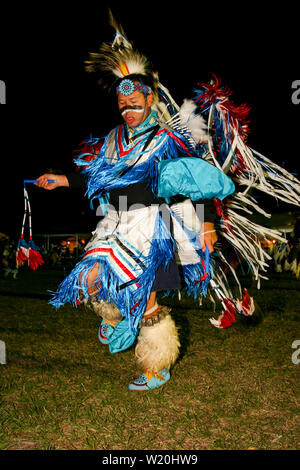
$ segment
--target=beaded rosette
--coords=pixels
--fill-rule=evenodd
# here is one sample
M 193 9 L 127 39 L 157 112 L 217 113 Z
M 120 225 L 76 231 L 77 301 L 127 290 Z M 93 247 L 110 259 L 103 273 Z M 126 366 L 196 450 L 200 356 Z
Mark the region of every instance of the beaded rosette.
M 135 92 L 138 92 L 146 94 L 150 94 L 151 92 L 151 88 L 138 82 L 134 83 L 132 80 L 128 79 L 124 79 L 117 88 L 117 94 L 121 93 L 122 94 L 126 96 L 128 96 Z

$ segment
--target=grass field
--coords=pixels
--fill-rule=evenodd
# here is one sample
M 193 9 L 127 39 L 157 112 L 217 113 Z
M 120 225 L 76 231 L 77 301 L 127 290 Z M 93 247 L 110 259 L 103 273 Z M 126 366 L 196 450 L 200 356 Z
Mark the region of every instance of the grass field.
M 23 271 L 17 281 L 0 278 L 0 340 L 5 341 L 7 352 L 7 365 L 0 365 L 1 406 L 0 411 L 0 450 L 23 449 L 138 450 L 266 449 L 270 450 L 299 449 L 299 385 L 300 365 L 292 363 L 292 343 L 300 338 L 300 281 L 285 274 L 275 275 L 257 293 L 247 276 L 244 281 L 260 305 L 262 313 L 249 325 L 239 318 L 237 323 L 228 330 L 217 330 L 207 321 L 212 315 L 211 306 L 206 301 L 201 308 L 189 299 L 178 300 L 164 299 L 164 304 L 173 305 L 173 317 L 180 328 L 181 350 L 180 358 L 172 370 L 171 380 L 162 388 L 147 392 L 130 392 L 127 387 L 132 378 L 138 376 L 134 356 L 134 347 L 117 355 L 109 354 L 107 347 L 98 343 L 97 334 L 99 319 L 89 310 L 67 306 L 56 311 L 47 304 L 47 289 L 55 289 L 63 273 L 41 270 L 34 273 Z

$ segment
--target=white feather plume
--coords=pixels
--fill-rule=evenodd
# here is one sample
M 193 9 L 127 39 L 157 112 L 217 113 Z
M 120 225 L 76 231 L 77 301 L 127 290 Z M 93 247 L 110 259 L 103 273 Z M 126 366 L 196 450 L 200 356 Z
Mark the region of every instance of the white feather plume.
M 179 114 L 182 126 L 187 126 L 191 133 L 197 144 L 200 143 L 206 143 L 208 140 L 207 125 L 204 119 L 201 115 L 195 113 L 197 107 L 193 101 L 189 99 L 185 99 L 179 111 Z

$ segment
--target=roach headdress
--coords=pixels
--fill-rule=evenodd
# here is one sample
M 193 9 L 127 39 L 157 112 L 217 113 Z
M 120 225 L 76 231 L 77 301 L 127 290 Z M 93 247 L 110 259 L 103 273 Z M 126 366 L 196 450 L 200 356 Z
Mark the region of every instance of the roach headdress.
M 85 68 L 87 72 L 95 72 L 98 76 L 98 83 L 105 89 L 110 91 L 114 88 L 126 95 L 135 90 L 133 82 L 138 82 L 144 87 L 142 91 L 146 93 L 152 92 L 154 97 L 154 108 L 158 113 L 159 118 L 165 122 L 178 112 L 179 108 L 171 96 L 168 90 L 160 83 L 157 71 L 155 71 L 149 59 L 133 47 L 132 43 L 128 40 L 122 26 L 116 22 L 110 10 L 109 11 L 109 19 L 110 25 L 115 29 L 115 35 L 112 43 L 103 43 L 99 48 L 99 52 L 89 52 L 89 60 L 85 61 Z
M 111 89 L 122 79 L 132 75 L 136 75 L 143 76 L 147 82 L 151 82 L 154 93 L 157 84 L 157 80 L 153 74 L 153 66 L 147 58 L 133 47 L 133 45 L 129 42 L 121 25 L 116 22 L 110 10 L 109 11 L 109 20 L 110 24 L 116 31 L 114 39 L 112 43 L 103 43 L 100 47 L 98 52 L 89 52 L 90 59 L 85 62 L 87 72 L 95 72 L 99 74 L 98 83 L 107 89 Z

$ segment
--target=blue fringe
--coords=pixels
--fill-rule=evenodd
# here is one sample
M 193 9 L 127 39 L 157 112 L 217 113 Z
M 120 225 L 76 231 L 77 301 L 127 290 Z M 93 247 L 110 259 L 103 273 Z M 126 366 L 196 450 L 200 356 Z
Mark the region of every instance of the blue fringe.
M 174 255 L 176 249 L 176 245 L 174 240 L 171 236 L 160 214 L 158 215 L 155 222 L 155 227 L 152 241 L 148 257 L 146 259 L 146 269 L 141 275 L 137 277 L 135 282 L 139 285 L 139 289 L 133 289 L 129 287 L 122 289 L 119 288 L 121 283 L 120 279 L 108 262 L 101 259 L 101 257 L 79 261 L 72 271 L 61 283 L 49 302 L 53 307 L 58 308 L 70 302 L 74 307 L 78 307 L 78 302 L 81 294 L 88 299 L 88 291 L 87 278 L 90 271 L 99 262 L 99 273 L 94 282 L 94 286 L 101 282 L 98 292 L 97 299 L 101 299 L 107 302 L 113 302 L 117 307 L 122 315 L 128 320 L 130 331 L 135 335 L 139 323 L 144 314 L 145 309 L 150 295 L 156 272 L 161 265 L 167 268 Z M 79 275 L 81 278 L 79 282 Z
M 143 163 L 131 166 L 122 159 L 115 163 L 109 162 L 106 156 L 108 137 L 106 139 L 97 158 L 89 162 L 83 160 L 81 155 L 74 160 L 77 166 L 84 165 L 86 168 L 81 172 L 87 175 L 87 190 L 86 194 L 90 198 L 98 197 L 114 189 L 125 187 L 135 183 L 144 182 L 151 187 L 155 195 L 157 192 L 158 170 L 158 163 L 162 160 L 174 158 L 178 158 L 178 156 L 186 156 L 190 154 L 191 150 L 187 141 L 180 133 L 173 131 L 171 135 L 162 134 L 153 138 L 157 140 L 156 150 L 154 149 L 148 159 Z M 146 136 L 135 149 L 126 156 L 126 161 L 135 159 L 143 153 L 142 149 L 148 136 Z M 173 135 L 179 139 L 188 149 L 183 149 L 179 143 L 171 136 Z M 199 156 L 197 151 L 194 156 Z M 114 132 L 119 132 L 117 128 Z M 97 192 L 97 196 L 93 195 Z
M 34 250 L 39 252 L 40 251 L 40 247 L 35 244 L 33 240 L 30 240 L 28 243 L 28 248 L 30 248 Z
M 18 242 L 17 249 L 21 248 L 19 247 L 25 247 L 23 248 L 28 249 L 29 246 L 28 245 L 26 241 L 22 238 L 20 238 Z
M 155 225 L 155 228 L 150 250 L 147 260 L 147 269 L 136 279 L 139 283 L 141 291 L 144 292 L 140 305 L 135 314 L 135 319 L 132 325 L 133 329 L 135 330 L 144 314 L 147 303 L 150 295 L 157 270 L 162 266 L 167 270 L 176 250 L 177 250 L 176 244 L 174 239 L 167 228 L 160 214 L 158 214 Z
M 209 265 L 208 275 L 205 280 L 199 282 L 205 272 L 201 263 L 186 265 L 182 265 L 182 270 L 185 283 L 184 291 L 190 296 L 192 296 L 195 300 L 201 295 L 206 296 L 210 280 L 213 279 L 213 274 L 214 270 L 212 261 Z M 202 251 L 197 253 L 199 257 L 204 256 Z

